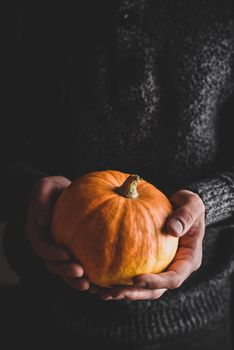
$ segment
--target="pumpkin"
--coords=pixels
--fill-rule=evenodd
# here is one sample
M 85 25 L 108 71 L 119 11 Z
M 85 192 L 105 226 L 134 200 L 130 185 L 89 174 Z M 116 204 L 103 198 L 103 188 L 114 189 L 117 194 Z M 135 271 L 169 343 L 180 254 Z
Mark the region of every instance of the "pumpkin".
M 55 242 L 66 247 L 71 253 L 74 259 L 82 264 L 86 275 L 93 284 L 105 287 L 110 287 L 114 285 L 131 285 L 133 276 L 148 273 L 158 273 L 166 269 L 174 257 L 178 246 L 178 239 L 165 232 L 164 227 L 165 221 L 172 211 L 172 206 L 166 196 L 154 186 L 135 175 L 126 174 L 121 172 L 108 170 L 93 172 L 82 176 L 72 182 L 60 195 L 55 205 L 52 221 L 52 235 Z

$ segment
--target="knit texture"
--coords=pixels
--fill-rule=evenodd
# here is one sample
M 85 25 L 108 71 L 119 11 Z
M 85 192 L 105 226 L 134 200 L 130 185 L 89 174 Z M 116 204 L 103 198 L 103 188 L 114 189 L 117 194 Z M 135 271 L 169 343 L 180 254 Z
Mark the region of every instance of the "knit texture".
M 38 263 L 23 238 L 23 224 L 17 226 L 17 212 L 22 213 L 23 189 L 28 199 L 34 181 L 45 174 L 53 175 L 60 174 L 73 179 L 89 171 L 111 169 L 138 174 L 161 189 L 168 196 L 180 188 L 186 188 L 200 195 L 206 206 L 206 231 L 203 247 L 203 262 L 201 268 L 190 277 L 180 288 L 166 292 L 158 301 L 128 301 L 104 302 L 94 296 L 74 290 L 47 273 L 39 263 L 36 287 L 29 289 L 38 301 L 38 290 L 49 300 L 41 305 L 44 314 L 52 316 L 54 325 L 60 330 L 68 330 L 100 340 L 132 344 L 150 344 L 172 337 L 184 335 L 206 327 L 223 318 L 228 311 L 231 291 L 230 278 L 234 268 L 233 256 L 234 174 L 233 169 L 234 161 L 232 152 L 233 140 L 231 125 L 234 111 L 234 15 L 231 0 L 203 0 L 125 0 L 121 1 L 88 1 L 77 9 L 56 6 L 40 12 L 40 8 L 24 10 L 24 33 L 18 47 L 18 56 L 24 70 L 18 81 L 20 97 L 16 97 L 21 115 L 20 123 L 16 121 L 17 129 L 6 143 L 11 151 L 13 160 L 22 163 L 21 168 L 6 168 L 1 194 L 1 213 L 9 222 L 6 246 L 9 261 L 22 275 L 24 280 L 32 280 Z M 17 191 L 9 185 L 19 179 L 22 191 Z M 9 198 L 14 198 L 15 202 L 13 210 Z M 31 171 L 31 183 L 27 180 Z
M 223 220 L 228 218 L 233 217 L 234 207 L 234 195 L 233 178 L 233 174 L 227 174 L 223 173 L 214 177 L 205 179 L 201 182 L 200 182 L 186 186 L 186 188 L 200 195 L 205 205 L 206 211 L 206 225 L 217 223 Z
M 85 334 L 101 341 L 113 341 L 121 343 L 138 343 L 136 344 L 152 343 L 173 337 L 186 335 L 190 333 L 214 324 L 223 318 L 228 313 L 231 289 L 230 286 L 230 275 L 233 271 L 234 265 L 229 263 L 230 256 L 233 251 L 233 245 L 228 248 L 225 246 L 228 258 L 224 259 L 218 268 L 211 267 L 210 263 L 203 261 L 203 266 L 201 271 L 194 273 L 191 277 L 180 289 L 172 291 L 168 291 L 163 297 L 156 301 L 127 302 L 129 301 L 105 302 L 101 301 L 95 296 L 89 295 L 75 291 L 65 286 L 59 286 L 59 281 L 57 281 L 58 290 L 62 288 L 62 293 L 54 293 L 53 296 L 57 301 L 54 305 L 54 315 L 58 329 L 62 329 L 79 334 Z M 229 235 L 229 246 L 232 238 Z M 217 243 L 217 232 L 216 234 L 216 243 Z M 210 246 L 212 246 L 211 239 L 210 240 Z M 214 230 L 213 232 L 209 234 L 215 234 Z M 216 253 L 216 257 L 220 255 Z

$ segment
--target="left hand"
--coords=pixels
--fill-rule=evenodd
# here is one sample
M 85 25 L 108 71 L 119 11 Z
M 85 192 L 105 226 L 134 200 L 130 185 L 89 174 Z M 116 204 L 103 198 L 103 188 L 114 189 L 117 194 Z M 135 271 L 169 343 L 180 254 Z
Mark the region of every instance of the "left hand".
M 146 274 L 133 277 L 133 286 L 117 286 L 110 289 L 103 288 L 98 292 L 103 300 L 109 300 L 113 299 L 118 300 L 122 299 L 135 300 L 142 300 L 157 299 L 169 289 L 177 288 L 196 270 L 200 267 L 202 260 L 202 246 L 205 230 L 205 207 L 200 197 L 196 194 L 187 190 L 180 190 L 172 195 L 170 198 L 171 203 L 174 205 L 175 209 L 171 216 L 168 219 L 165 226 L 168 233 L 179 238 L 179 246 L 175 258 L 165 272 L 154 274 Z

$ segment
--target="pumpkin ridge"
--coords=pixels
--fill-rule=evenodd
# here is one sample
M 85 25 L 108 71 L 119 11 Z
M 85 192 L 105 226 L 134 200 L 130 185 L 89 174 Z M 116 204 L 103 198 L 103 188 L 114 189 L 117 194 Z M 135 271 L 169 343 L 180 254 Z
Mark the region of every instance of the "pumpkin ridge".
M 158 225 L 155 218 L 152 213 L 151 210 L 151 208 L 146 205 L 145 205 L 144 201 L 139 199 L 138 203 L 144 208 L 147 213 L 148 214 L 149 214 L 152 220 L 154 228 L 154 238 L 156 238 L 156 244 L 154 244 L 156 247 L 156 255 L 158 258 L 159 254 L 159 238 L 157 234 L 157 233 L 159 230 Z M 155 252 L 155 249 L 154 250 Z
M 122 173 L 116 170 L 111 170 L 113 171 L 110 171 L 111 176 L 114 178 L 117 186 L 121 186 L 122 184 L 122 182 L 123 180 L 124 183 L 125 179 L 130 175 L 126 173 Z M 124 177 L 123 178 L 122 180 L 121 183 L 119 177 L 120 176 Z
M 86 212 L 85 213 L 85 221 L 89 219 L 98 208 L 100 210 L 101 207 L 106 205 L 108 202 L 109 201 L 114 199 L 115 195 L 114 193 L 112 196 L 104 200 L 96 206 L 94 207 L 96 208 L 90 208 L 90 210 Z M 69 243 L 71 243 L 74 239 L 74 232 L 72 232 L 68 235 L 66 235 L 66 246 L 69 247 Z M 60 243 L 64 244 L 64 242 L 57 241 L 57 243 L 62 244 Z
M 94 172 L 90 174 L 90 179 L 88 180 L 92 183 L 94 179 L 99 180 L 97 181 L 102 181 L 103 183 L 107 183 L 110 187 L 110 182 L 109 180 L 102 177 L 101 174 L 103 172 L 99 171 L 101 172 Z M 113 184 L 111 183 L 111 185 L 115 185 Z
M 111 175 L 112 179 L 110 180 L 109 178 L 107 179 L 102 176 L 103 173 L 105 173 L 105 171 L 95 171 L 89 174 L 88 173 L 89 176 L 86 174 L 79 178 L 78 179 L 78 180 L 81 185 L 84 181 L 85 185 L 92 184 L 94 184 L 93 183 L 95 179 L 99 181 L 100 179 L 103 183 L 107 183 L 109 188 L 113 186 L 113 192 L 116 187 L 120 187 L 121 185 L 126 179 L 126 178 L 130 175 L 126 173 L 122 173 L 116 170 L 112 170 L 114 171 L 107 171 L 109 172 L 108 177 Z M 123 177 L 122 181 L 117 177 L 121 175 Z
M 154 235 L 154 239 L 156 239 L 156 245 L 158 261 L 162 263 L 164 259 L 164 261 L 168 261 L 168 254 L 166 258 L 162 259 L 161 244 L 159 235 L 157 233 Z M 153 219 L 158 231 L 160 231 L 162 236 L 163 234 L 164 236 L 165 242 L 165 246 L 167 245 L 166 243 L 170 236 L 170 239 L 175 239 L 177 238 L 173 238 L 160 227 L 159 227 L 155 217 L 152 214 L 150 206 L 148 207 L 151 214 L 152 219 Z M 165 207 L 165 212 L 167 211 L 167 207 Z M 144 202 L 144 205 L 148 206 L 148 202 L 146 205 Z M 170 201 L 168 204 L 172 205 L 171 204 Z M 141 200 L 141 204 L 142 203 L 143 201 Z M 164 251 L 163 256 L 165 253 Z M 177 240 L 178 242 L 178 237 Z M 169 216 L 169 213 L 168 214 Z M 171 254 L 170 255 L 171 257 Z
M 138 206 L 137 210 L 139 213 L 140 214 L 136 216 L 137 218 L 137 229 L 140 232 L 142 232 L 141 239 L 142 243 L 141 247 L 141 251 L 142 261 L 145 257 L 145 251 L 149 252 L 150 251 L 154 251 L 155 253 L 155 249 L 152 249 L 152 243 L 150 238 L 155 238 L 155 234 L 154 237 L 150 237 L 152 236 L 151 232 L 148 232 L 147 230 L 147 238 L 146 236 L 146 232 L 143 231 L 138 229 L 138 227 L 141 228 L 142 226 L 142 222 L 148 222 L 148 218 L 147 218 L 148 214 L 148 210 L 142 205 L 142 201 L 137 200 L 139 201 L 137 202 Z M 144 261 L 145 266 L 148 266 L 149 261 L 148 259 Z M 139 209 L 139 207 L 143 208 L 144 212 L 143 214 Z M 151 254 L 148 255 L 151 256 Z M 140 224 L 138 224 L 139 223 L 140 221 Z M 147 273 L 149 272 L 148 270 Z M 146 241 L 146 245 L 145 243 Z
M 114 194 L 110 196 L 109 194 L 108 198 L 104 199 L 103 200 L 101 203 L 99 203 L 92 208 L 90 208 L 90 210 L 85 212 L 85 216 L 89 216 L 92 215 L 93 211 L 94 213 L 95 211 L 100 209 L 103 205 L 107 205 L 109 201 L 114 200 L 112 199 L 116 197 L 117 196 L 113 193 Z M 98 197 L 98 198 L 100 202 L 100 197 L 102 196 Z
M 115 235 L 115 241 L 113 247 L 113 253 L 112 255 L 113 259 L 111 264 L 109 267 L 109 271 L 114 275 L 119 266 L 122 258 L 119 253 L 118 254 L 120 244 L 122 241 L 121 232 L 123 231 L 122 229 L 124 226 L 124 221 L 127 214 L 126 208 L 125 210 L 126 205 L 122 205 L 121 212 L 120 210 L 121 215 L 123 213 L 121 220 L 118 220 L 118 226 L 116 230 L 116 232 L 118 232 L 119 233 Z M 126 204 L 126 201 L 125 202 Z
M 102 233 L 107 231 L 108 223 L 111 217 L 112 214 L 110 210 L 110 214 L 103 220 L 102 225 L 98 227 L 98 230 L 96 230 L 96 234 L 92 237 L 95 239 L 93 240 L 98 239 L 100 242 L 103 237 Z M 119 205 L 117 204 L 115 199 L 116 195 L 114 195 L 110 198 L 109 198 L 99 206 L 98 206 L 98 210 L 100 211 L 100 206 L 104 208 L 107 204 L 108 206 L 112 205 L 106 203 L 112 201 L 114 204 L 115 202 L 117 207 Z M 93 215 L 96 211 L 97 213 L 99 212 L 95 210 L 97 207 L 96 207 L 89 213 L 89 215 L 85 214 L 85 221 L 81 224 L 84 225 L 86 221 L 89 222 L 93 220 L 90 220 Z M 78 259 L 82 265 L 85 265 L 84 261 L 85 262 L 87 258 L 83 251 L 82 251 Z M 76 238 L 74 234 L 73 234 L 70 240 L 67 244 L 69 247 L 69 242 L 73 246 L 76 240 Z M 109 257 L 108 254 L 105 254 L 105 249 L 101 250 L 105 255 L 104 261 L 108 261 Z M 108 262 L 107 264 L 103 266 L 104 268 L 103 274 L 105 274 L 105 271 L 109 269 L 104 267 L 107 265 L 108 267 Z M 91 245 L 91 256 L 93 252 L 93 247 Z M 104 243 L 106 240 L 107 234 L 104 240 Z M 90 242 L 89 240 L 88 246 L 90 246 Z M 105 246 L 104 244 L 103 249 Z

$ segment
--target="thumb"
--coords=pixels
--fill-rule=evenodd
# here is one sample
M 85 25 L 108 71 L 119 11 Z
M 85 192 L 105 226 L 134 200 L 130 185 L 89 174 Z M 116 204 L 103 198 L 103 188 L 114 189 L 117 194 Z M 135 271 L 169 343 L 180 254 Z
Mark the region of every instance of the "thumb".
M 199 219 L 201 215 L 205 214 L 205 208 L 204 204 L 202 200 L 198 195 L 191 192 L 187 190 L 181 190 L 174 193 L 169 199 L 176 208 L 172 214 L 168 217 L 166 224 L 166 229 L 168 233 L 174 236 L 178 237 L 182 236 L 189 231 L 195 222 Z
M 183 207 L 179 207 L 181 208 L 176 209 L 173 213 L 169 218 L 166 225 L 167 232 L 174 236 L 178 237 L 182 236 L 190 229 L 194 222 L 194 218 L 192 214 L 189 210 L 190 209 Z
M 187 204 L 175 210 L 172 214 L 168 219 L 166 226 L 167 232 L 174 236 L 178 237 L 182 236 L 189 231 L 189 230 L 200 216 L 201 212 L 198 207 L 195 206 L 191 204 Z

